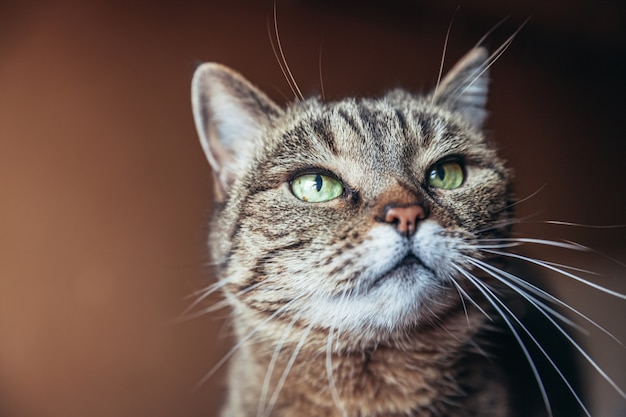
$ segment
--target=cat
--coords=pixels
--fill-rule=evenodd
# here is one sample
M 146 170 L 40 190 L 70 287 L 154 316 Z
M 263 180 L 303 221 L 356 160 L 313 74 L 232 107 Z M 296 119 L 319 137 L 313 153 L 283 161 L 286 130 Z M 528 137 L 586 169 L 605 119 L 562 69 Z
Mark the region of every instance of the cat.
M 511 171 L 481 131 L 485 120 L 490 66 L 495 57 L 479 46 L 469 51 L 426 96 L 397 89 L 377 98 L 347 98 L 333 102 L 301 97 L 283 109 L 236 72 L 215 62 L 199 65 L 192 80 L 192 109 L 201 144 L 213 171 L 216 211 L 210 234 L 210 248 L 219 282 L 207 292 L 221 289 L 232 312 L 237 345 L 224 360 L 232 356 L 229 371 L 229 393 L 221 415 L 225 417 L 304 416 L 377 417 L 500 417 L 556 415 L 576 416 L 583 409 L 574 376 L 562 376 L 575 399 L 558 406 L 517 329 L 526 316 L 510 303 L 517 293 L 531 294 L 530 303 L 543 313 L 540 291 L 503 269 L 506 248 L 518 243 L 509 238 L 515 205 L 510 186 Z

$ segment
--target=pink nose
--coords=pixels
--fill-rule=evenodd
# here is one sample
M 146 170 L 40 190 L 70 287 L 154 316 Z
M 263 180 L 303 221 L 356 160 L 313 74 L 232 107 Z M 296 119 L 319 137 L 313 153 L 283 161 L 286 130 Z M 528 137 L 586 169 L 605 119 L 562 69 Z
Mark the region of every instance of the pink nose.
M 385 210 L 383 220 L 387 223 L 394 224 L 399 233 L 407 236 L 411 236 L 415 233 L 417 222 L 426 218 L 426 213 L 424 209 L 421 205 L 409 205 L 411 206 L 399 207 L 389 207 Z

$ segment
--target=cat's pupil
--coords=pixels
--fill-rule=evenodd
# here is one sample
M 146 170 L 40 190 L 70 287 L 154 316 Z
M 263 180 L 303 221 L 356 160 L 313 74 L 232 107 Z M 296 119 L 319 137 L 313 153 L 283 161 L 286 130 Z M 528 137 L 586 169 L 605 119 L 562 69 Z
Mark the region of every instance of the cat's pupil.
M 444 179 L 445 175 L 445 170 L 443 166 L 444 165 L 438 165 L 436 169 L 437 176 L 442 180 Z
M 319 193 L 322 187 L 322 182 L 323 182 L 322 178 L 320 174 L 317 174 L 315 178 L 316 186 L 317 193 L 318 191 Z

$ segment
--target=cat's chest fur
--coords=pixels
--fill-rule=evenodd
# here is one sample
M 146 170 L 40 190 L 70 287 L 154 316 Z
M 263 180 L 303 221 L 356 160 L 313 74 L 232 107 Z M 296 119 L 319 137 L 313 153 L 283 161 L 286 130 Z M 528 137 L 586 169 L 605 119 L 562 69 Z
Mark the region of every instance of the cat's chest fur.
M 244 416 L 257 415 L 260 397 L 266 399 L 265 407 L 271 400 L 273 388 L 281 386 L 280 396 L 272 408 L 272 416 L 355 416 L 388 417 L 413 416 L 434 417 L 444 415 L 448 417 L 498 417 L 510 415 L 509 380 L 497 366 L 475 350 L 473 346 L 460 346 L 459 338 L 454 341 L 440 333 L 452 330 L 470 333 L 466 316 L 460 315 L 447 321 L 456 323 L 447 329 L 433 327 L 392 345 L 382 345 L 326 356 L 327 335 L 322 332 L 307 336 L 307 344 L 300 349 L 298 362 L 290 363 L 296 343 L 283 347 L 281 356 L 274 358 L 275 346 L 261 342 L 245 346 L 234 359 L 230 372 L 231 383 L 236 387 L 227 404 L 225 416 Z M 272 378 L 266 380 L 269 367 L 275 369 Z M 332 370 L 332 381 L 329 380 L 329 366 Z M 295 329 L 294 334 L 299 336 L 300 332 Z
M 467 54 L 429 96 L 419 96 L 397 90 L 377 99 L 347 99 L 328 104 L 316 99 L 299 101 L 282 110 L 241 76 L 215 63 L 199 67 L 193 81 L 194 116 L 203 146 L 214 173 L 218 207 L 209 242 L 223 292 L 232 309 L 238 350 L 232 361 L 224 417 L 311 416 L 374 417 L 408 416 L 439 417 L 513 417 L 509 380 L 483 344 L 493 323 L 491 308 L 498 308 L 502 296 L 494 256 L 483 250 L 508 233 L 511 203 L 507 169 L 481 131 L 485 110 L 489 56 L 480 47 Z

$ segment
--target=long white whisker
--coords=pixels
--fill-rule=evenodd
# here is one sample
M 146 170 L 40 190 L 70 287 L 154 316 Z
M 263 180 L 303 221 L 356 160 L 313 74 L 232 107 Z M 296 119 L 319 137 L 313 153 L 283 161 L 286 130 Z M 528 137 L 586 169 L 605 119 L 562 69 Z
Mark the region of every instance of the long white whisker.
M 347 413 L 343 404 L 339 396 L 333 372 L 332 357 L 332 349 L 333 337 L 335 330 L 334 326 L 329 329 L 329 335 L 327 339 L 326 354 L 325 363 L 330 392 L 336 407 L 337 407 L 343 417 L 347 417 Z
M 272 396 L 270 399 L 269 404 L 264 414 L 265 417 L 269 417 L 275 405 L 278 400 L 279 395 L 300 351 L 304 345 L 305 342 L 313 327 L 315 322 L 311 321 L 311 322 L 304 331 L 288 362 L 275 388 Z
M 465 298 L 469 298 L 463 294 L 467 294 L 459 285 L 454 279 L 450 279 L 453 284 L 459 295 L 467 322 L 469 328 L 471 325 L 468 312 L 467 307 L 465 303 Z M 477 304 L 472 301 L 474 300 L 471 301 L 476 305 Z
M 529 195 L 521 199 L 515 201 L 510 204 L 509 204 L 502 209 L 502 210 L 506 210 L 512 207 L 514 207 L 523 203 L 533 198 L 537 195 L 544 190 L 547 185 L 547 183 L 545 183 L 541 186 L 535 191 Z
M 626 268 L 626 263 L 607 255 L 592 248 L 579 243 L 567 240 L 559 241 L 553 241 L 544 239 L 532 238 L 494 238 L 492 239 L 479 239 L 478 242 L 485 241 L 513 242 L 537 244 L 542 244 L 548 246 L 553 246 L 573 250 L 590 252 L 603 257 L 621 266 Z M 559 224 L 586 227 L 595 227 L 603 229 L 606 228 L 619 228 L 623 225 L 601 226 L 597 226 L 579 225 L 565 222 L 549 221 L 542 221 L 536 222 L 519 219 L 508 224 L 523 223 Z M 497 225 L 477 232 L 478 234 L 494 228 L 499 228 L 503 225 Z
M 546 239 L 530 238 L 499 238 L 495 239 L 490 239 L 502 242 L 525 243 L 533 244 L 537 244 L 547 246 L 552 246 L 567 249 L 579 251 L 589 251 L 590 249 L 582 245 L 573 242 L 565 241 L 555 241 Z M 490 240 L 489 238 L 484 240 Z M 480 242 L 481 240 L 477 240 Z
M 184 299 L 188 299 L 192 298 L 197 297 L 192 303 L 188 309 L 192 308 L 212 294 L 217 291 L 230 282 L 234 282 L 234 279 L 223 279 L 209 285 L 203 288 L 196 290 L 189 294 L 184 297 Z
M 544 223 L 557 225 L 578 227 L 596 229 L 613 229 L 622 228 L 626 227 L 626 224 L 604 225 L 592 225 L 582 224 L 570 222 L 551 220 L 547 220 L 542 222 Z
M 525 216 L 524 218 L 508 218 L 501 220 L 497 221 L 494 223 L 482 229 L 478 229 L 475 233 L 476 235 L 480 235 L 492 230 L 502 229 L 508 226 L 524 223 L 528 218 L 532 218 L 534 215 L 529 216 Z
M 488 249 L 505 249 L 520 246 L 530 240 L 535 240 L 529 243 L 537 243 L 549 246 L 555 246 L 568 249 L 583 251 L 588 250 L 584 247 L 580 247 L 576 245 L 569 246 L 570 242 L 558 242 L 546 240 L 534 239 L 518 239 L 506 239 L 495 238 L 497 239 L 480 239 L 476 241 L 477 243 L 490 241 L 499 242 L 503 240 L 507 241 L 510 243 L 480 244 L 470 244 L 461 246 L 461 248 L 468 249 L 473 249 L 491 253 Z M 586 269 L 544 260 L 545 264 L 560 268 L 592 275 L 601 276 L 599 273 Z
M 187 308 L 186 312 L 190 311 L 194 307 L 205 299 L 213 293 L 217 291 L 229 283 L 236 282 L 236 277 L 231 277 L 229 278 L 222 279 L 205 287 L 194 291 L 184 297 L 184 299 L 188 299 L 196 297 L 199 297 Z M 225 260 L 218 261 L 212 262 L 205 264 L 208 266 L 214 266 L 223 265 L 229 261 Z M 240 261 L 248 259 L 256 259 L 252 257 L 238 257 L 230 259 L 234 259 Z
M 590 247 L 568 240 L 558 241 L 536 238 L 514 238 L 493 238 L 477 239 L 476 243 L 487 242 L 502 242 L 498 244 L 486 245 L 467 246 L 470 248 L 481 248 L 498 249 L 497 245 L 501 245 L 501 248 L 515 247 L 525 243 L 557 247 L 570 250 L 593 253 L 603 257 L 621 266 L 626 267 L 626 264 L 614 258 L 600 252 Z M 601 274 L 588 270 L 566 265 L 560 265 L 546 261 L 546 263 L 572 270 L 593 275 L 601 275 Z M 506 246 L 508 244 L 511 246 Z
M 275 1 L 273 13 L 274 21 L 274 28 L 278 49 L 282 61 L 284 66 L 283 73 L 288 80 L 293 92 L 297 99 L 304 100 L 303 94 L 301 92 L 290 69 L 285 57 L 282 46 L 279 34 L 277 19 L 277 9 Z M 281 65 L 281 70 L 283 67 L 283 65 Z
M 194 308 L 228 283 L 228 280 L 223 280 L 210 285 L 203 289 L 195 291 L 191 294 L 185 297 L 187 299 L 193 297 L 197 298 L 187 307 L 185 309 L 174 321 L 177 322 L 182 322 L 196 318 L 201 316 L 205 314 L 209 311 L 214 311 L 220 309 L 212 307 L 208 310 L 203 308 L 200 313 L 197 312 L 193 314 L 189 314 Z M 221 302 L 216 304 L 222 304 Z
M 621 299 L 626 299 L 626 295 L 606 288 L 591 281 L 582 278 L 574 274 L 568 272 L 563 269 L 541 260 L 530 258 L 525 256 L 512 253 L 502 252 L 488 249 L 484 251 L 498 255 L 510 257 L 518 259 L 541 266 L 556 272 L 597 290 Z
M 483 244 L 469 244 L 461 246 L 461 248 L 466 249 L 506 249 L 511 248 L 518 247 L 522 245 L 522 243 L 508 242 L 510 243 L 505 243 Z M 494 241 L 498 241 L 495 238 Z
M 495 25 L 475 44 L 474 48 L 479 47 L 492 33 L 506 21 L 509 19 L 509 15 L 501 20 Z
M 295 89 L 292 85 L 287 73 L 281 60 L 273 40 L 269 18 L 268 17 L 267 25 L 267 29 L 271 47 L 273 51 L 275 57 L 285 80 L 287 81 L 288 85 L 297 101 L 298 97 Z M 281 93 L 285 99 L 290 100 L 287 96 Z
M 447 30 L 445 38 L 444 43 L 437 80 L 433 94 L 432 93 L 431 104 L 433 104 L 437 96 L 437 93 L 441 82 L 444 66 L 447 49 L 452 26 L 455 18 L 460 6 L 457 7 L 452 17 Z
M 485 290 L 489 292 L 493 296 L 496 301 L 509 315 L 514 320 L 533 342 L 548 361 L 560 377 L 583 410 L 588 417 L 592 417 L 589 411 L 582 401 L 580 397 L 576 392 L 569 381 L 562 372 L 557 365 L 543 347 L 527 328 L 507 306 L 493 294 L 491 290 L 482 283 L 479 284 L 485 286 Z M 558 324 L 552 323 L 559 328 Z M 546 317 L 550 317 L 546 315 Z
M 226 279 L 207 287 L 206 292 L 205 292 L 187 307 L 176 320 L 178 322 L 192 320 L 207 314 L 224 308 L 230 304 L 227 300 L 223 300 L 212 305 L 195 312 L 191 314 L 191 312 L 196 306 L 225 285 L 231 282 L 235 282 L 235 280 L 226 280 Z M 263 285 L 263 282 L 259 282 L 240 291 L 235 294 L 236 297 L 243 295 Z M 201 291 L 196 291 L 196 294 L 200 293 Z
M 230 349 L 229 352 L 224 355 L 221 360 L 217 362 L 205 376 L 196 384 L 195 389 L 196 390 L 206 383 L 224 363 L 234 355 L 245 343 L 268 323 L 286 310 L 295 302 L 300 298 L 294 298 L 293 300 L 277 309 L 276 311 L 265 319 L 250 332 L 239 340 L 237 344 Z
M 318 63 L 318 67 L 320 83 L 322 101 L 325 101 L 325 92 L 323 79 L 322 62 L 322 43 L 320 42 L 319 58 Z
M 465 86 L 462 91 L 455 91 L 459 89 L 458 88 L 453 92 L 451 96 L 455 98 L 451 101 L 454 103 L 457 97 L 459 97 L 463 95 L 467 89 L 471 88 L 473 83 L 481 77 L 500 57 L 512 43 L 514 39 L 524 26 L 525 26 L 529 19 L 526 19 L 520 26 L 510 37 L 506 39 L 500 47 L 494 51 L 488 59 L 486 64 L 482 69 L 478 70 L 474 73 L 474 78 L 468 83 Z
M 621 345 L 624 344 L 610 332 L 593 320 L 578 310 L 544 290 L 510 273 L 495 267 L 492 265 L 476 259 L 468 259 L 469 262 L 484 270 L 482 267 L 488 268 L 492 272 L 499 276 L 493 276 L 497 278 L 502 277 L 501 281 L 508 286 L 524 297 L 529 296 L 522 289 L 513 284 L 513 282 L 520 286 L 525 288 L 540 297 L 546 300 L 562 306 L 571 311 L 600 330 Z M 588 335 L 587 330 L 543 303 L 535 300 L 538 303 L 546 310 L 567 324 Z
M 551 405 L 542 379 L 535 363 L 531 355 L 518 332 L 509 318 L 498 304 L 501 304 L 506 310 L 506 308 L 487 286 L 475 277 L 460 267 L 456 267 L 457 271 L 466 277 L 483 295 L 496 310 L 511 331 L 512 334 L 517 341 L 526 359 L 537 382 L 549 417 L 554 417 L 552 411 Z
M 343 417 L 348 417 L 347 412 L 339 395 L 334 377 L 332 359 L 332 347 L 335 327 L 333 324 L 329 329 L 329 333 L 327 339 L 325 364 L 329 388 L 333 401 Z M 345 304 L 345 300 L 347 296 L 347 292 L 344 288 L 339 304 L 341 305 Z M 337 327 L 337 332 L 339 335 L 339 330 Z
M 617 259 L 607 255 L 594 249 L 580 244 L 575 242 L 569 241 L 565 241 L 568 243 L 579 246 L 583 249 L 598 255 L 613 262 L 622 267 L 626 267 L 626 263 L 622 262 L 621 261 Z
M 531 297 L 524 297 L 528 302 L 540 311 L 543 315 L 571 344 L 586 359 L 589 364 L 593 366 L 600 375 L 624 398 L 626 398 L 626 394 L 610 377 L 591 357 L 549 314 L 546 314 L 538 304 Z M 560 372 L 555 364 L 552 364 L 555 368 L 569 387 L 567 380 Z M 483 269 L 480 265 L 476 265 L 485 272 L 489 273 L 488 269 Z M 544 353 L 549 361 L 552 363 L 552 361 L 546 353 Z M 570 390 L 577 398 L 577 396 L 570 386 Z M 500 280 L 501 282 L 506 283 L 506 280 Z M 529 332 L 529 336 L 534 339 L 535 339 Z M 491 273 L 497 280 L 499 278 Z M 525 296 L 521 292 L 520 295 Z M 539 348 L 543 351 L 539 344 Z M 579 401 L 581 405 L 583 404 Z
M 263 416 L 266 404 L 269 387 L 272 375 L 277 361 L 283 346 L 283 345 L 291 333 L 292 328 L 300 317 L 296 314 L 287 326 L 276 346 L 265 375 L 259 400 L 257 411 L 257 417 Z
M 482 308 L 478 304 L 454 279 L 450 279 L 459 293 L 461 297 L 461 301 L 462 301 L 466 316 L 469 324 L 469 318 L 465 304 L 463 300 L 465 298 L 473 304 L 488 320 L 493 321 L 493 318 Z
M 193 313 L 183 313 L 173 321 L 178 323 L 193 320 L 211 313 L 224 309 L 230 305 L 227 300 L 222 300 L 199 310 Z

